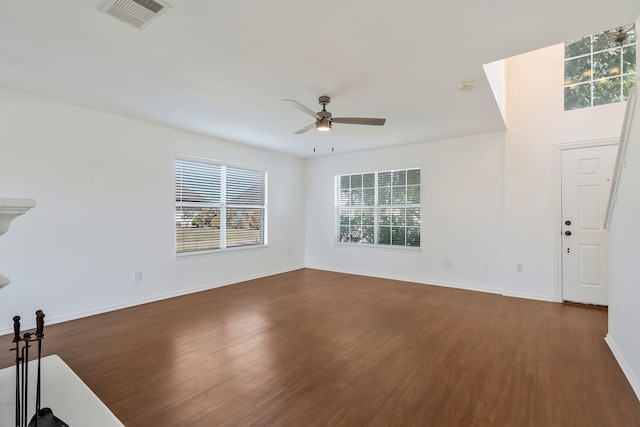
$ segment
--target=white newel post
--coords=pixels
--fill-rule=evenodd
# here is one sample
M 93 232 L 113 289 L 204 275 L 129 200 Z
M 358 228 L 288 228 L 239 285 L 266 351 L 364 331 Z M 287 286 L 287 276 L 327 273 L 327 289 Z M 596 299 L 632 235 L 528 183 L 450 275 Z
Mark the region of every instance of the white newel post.
M 18 216 L 22 215 L 35 206 L 35 199 L 4 198 L 0 198 L 0 235 L 3 235 L 9 228 L 11 221 Z M 9 284 L 11 280 L 0 273 L 0 289 Z

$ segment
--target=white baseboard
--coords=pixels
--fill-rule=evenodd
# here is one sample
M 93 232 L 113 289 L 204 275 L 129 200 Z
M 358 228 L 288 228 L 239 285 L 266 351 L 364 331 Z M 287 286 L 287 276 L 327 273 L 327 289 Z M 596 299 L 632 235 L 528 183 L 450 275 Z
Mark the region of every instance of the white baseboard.
M 388 275 L 375 274 L 353 270 L 345 270 L 319 266 L 306 265 L 307 268 L 350 274 L 359 275 L 367 277 L 374 277 L 422 284 L 438 286 L 486 293 L 497 294 L 507 297 L 511 297 L 550 302 L 558 302 L 553 297 L 531 294 L 515 292 L 494 288 L 485 288 L 467 284 L 459 283 L 454 283 L 425 279 L 420 279 L 409 277 L 392 276 Z
M 554 298 L 540 295 L 524 293 L 514 292 L 511 291 L 507 292 L 503 292 L 502 295 L 508 297 L 520 298 L 525 299 L 535 300 L 547 302 L 552 302 L 557 303 L 563 301 L 558 301 Z
M 380 274 L 372 274 L 369 272 L 364 272 L 353 270 L 347 270 L 316 266 L 307 265 L 306 268 L 314 269 L 347 274 L 351 274 L 368 277 L 372 277 L 393 280 L 429 285 L 466 290 L 502 295 L 503 291 L 501 289 L 489 288 L 484 288 L 472 285 L 465 284 L 444 282 L 425 279 L 420 279 L 409 277 L 395 276 Z
M 374 274 L 362 271 L 337 269 L 322 266 L 300 265 L 284 269 L 274 270 L 256 275 L 238 277 L 227 281 L 209 284 L 141 299 L 129 301 L 124 303 L 95 309 L 57 317 L 47 317 L 47 324 L 54 324 L 69 321 L 148 303 L 212 289 L 251 280 L 306 268 L 349 274 L 422 284 L 487 293 L 496 294 L 505 296 L 552 302 L 553 299 L 537 295 L 511 292 L 505 292 L 501 289 L 493 288 L 485 288 L 467 284 L 446 282 L 408 277 Z M 0 328 L 0 335 L 10 334 L 14 331 L 10 328 Z M 24 323 L 23 329 L 35 328 L 35 323 Z
M 255 275 L 243 276 L 226 281 L 208 284 L 178 291 L 157 295 L 152 297 L 134 300 L 120 304 L 102 307 L 86 311 L 79 312 L 68 315 L 54 317 L 46 316 L 47 324 L 55 324 L 100 314 L 126 308 L 162 300 L 181 296 L 217 288 L 282 273 L 294 271 L 305 267 L 301 265 L 283 269 L 270 271 Z M 27 322 L 22 324 L 23 329 L 28 329 L 35 328 L 35 322 Z M 0 335 L 13 333 L 13 328 L 0 328 Z
M 608 345 L 615 358 L 623 372 L 629 382 L 637 397 L 640 401 L 640 382 L 631 369 L 620 351 L 611 336 L 608 333 L 605 337 L 605 341 Z

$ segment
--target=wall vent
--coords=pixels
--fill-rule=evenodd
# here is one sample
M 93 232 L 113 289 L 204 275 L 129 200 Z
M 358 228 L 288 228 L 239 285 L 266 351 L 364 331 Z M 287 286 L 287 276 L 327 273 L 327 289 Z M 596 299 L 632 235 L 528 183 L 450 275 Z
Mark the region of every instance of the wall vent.
M 99 10 L 123 22 L 127 23 L 141 30 L 144 29 L 154 22 L 171 9 L 171 5 L 159 0 L 110 0 Z

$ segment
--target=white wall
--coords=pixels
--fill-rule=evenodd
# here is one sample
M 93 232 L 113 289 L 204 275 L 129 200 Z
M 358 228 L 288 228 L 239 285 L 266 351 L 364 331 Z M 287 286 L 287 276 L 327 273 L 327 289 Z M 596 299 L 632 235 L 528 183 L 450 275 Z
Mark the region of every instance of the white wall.
M 504 142 L 502 132 L 484 135 L 355 153 L 316 158 L 307 161 L 306 222 L 306 263 L 308 267 L 451 286 L 495 292 L 502 292 L 503 232 L 503 165 Z M 420 165 L 422 185 L 422 226 L 420 251 L 345 246 L 334 244 L 334 175 L 340 173 L 392 169 Z M 492 264 L 492 272 L 485 272 L 486 264 Z M 452 260 L 452 268 L 446 268 L 446 260 Z
M 555 274 L 560 267 L 554 247 L 556 228 L 560 219 L 557 215 L 559 208 L 560 171 L 559 164 L 561 151 L 553 147 L 557 144 L 615 138 L 620 136 L 626 103 L 620 103 L 564 112 L 563 102 L 563 44 L 510 58 L 506 61 L 507 73 L 507 130 L 505 134 L 505 170 L 506 294 L 549 300 L 555 300 Z M 523 264 L 523 273 L 516 272 L 516 264 Z
M 9 231 L 0 238 L 0 270 L 13 282 L 0 291 L 0 334 L 10 330 L 12 316 L 18 314 L 30 320 L 36 309 L 43 309 L 49 322 L 58 321 L 298 268 L 304 266 L 304 162 L 299 159 L 32 96 L 0 89 L 0 196 L 35 198 L 37 206 L 25 215 L 14 220 Z M 174 260 L 174 156 L 184 154 L 242 164 L 267 171 L 269 182 L 269 247 L 179 260 Z M 143 281 L 133 283 L 133 273 L 137 270 L 143 271 Z
M 488 81 L 503 119 L 506 123 L 507 119 L 506 98 L 506 60 L 504 59 L 485 64 L 483 67 Z
M 609 272 L 610 284 L 609 327 L 607 341 L 640 400 L 640 311 L 637 306 L 640 302 L 640 283 L 638 272 L 638 263 L 640 251 L 640 193 L 637 188 L 640 181 L 640 105 L 637 101 L 625 157 L 626 165 L 622 172 L 617 198 L 611 222 L 609 241 L 610 259 Z M 640 27 L 640 16 L 636 23 L 636 28 Z M 640 58 L 640 48 L 636 53 Z
M 566 112 L 563 105 L 563 45 L 557 45 L 505 60 L 506 82 L 507 132 L 499 133 L 312 159 L 307 161 L 306 237 L 306 265 L 312 267 L 502 293 L 506 295 L 556 301 L 556 276 L 560 268 L 555 250 L 559 205 L 560 172 L 558 144 L 619 138 L 626 102 Z M 334 244 L 333 201 L 333 175 L 342 172 L 353 172 L 409 166 L 420 163 L 423 173 L 422 252 L 347 247 Z M 446 259 L 453 261 L 453 268 L 445 268 Z M 492 264 L 493 272 L 485 272 L 486 264 Z M 516 264 L 523 264 L 523 272 L 516 272 Z
M 640 399 L 640 311 L 638 307 L 640 300 L 640 284 L 637 266 L 640 254 L 640 226 L 638 222 L 640 218 L 640 193 L 637 188 L 640 181 L 640 108 L 636 107 L 634 123 L 626 153 L 626 166 L 623 170 L 611 224 L 609 244 L 610 264 L 609 268 L 610 286 L 609 329 L 607 340 Z

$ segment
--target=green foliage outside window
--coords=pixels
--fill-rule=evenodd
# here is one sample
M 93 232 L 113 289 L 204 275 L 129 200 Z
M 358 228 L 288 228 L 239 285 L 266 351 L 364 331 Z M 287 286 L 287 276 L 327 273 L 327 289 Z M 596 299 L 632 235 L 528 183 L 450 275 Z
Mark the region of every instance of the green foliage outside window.
M 420 247 L 420 169 L 408 169 L 370 173 L 343 175 L 336 177 L 337 190 L 337 242 L 352 243 Z
M 618 43 L 613 40 L 612 34 L 617 34 L 617 30 L 610 30 L 602 33 L 565 43 L 564 102 L 564 110 L 570 110 L 618 102 L 626 100 L 630 89 L 635 86 L 636 78 L 636 35 L 634 26 L 626 26 L 620 28 L 630 28 L 624 41 Z

